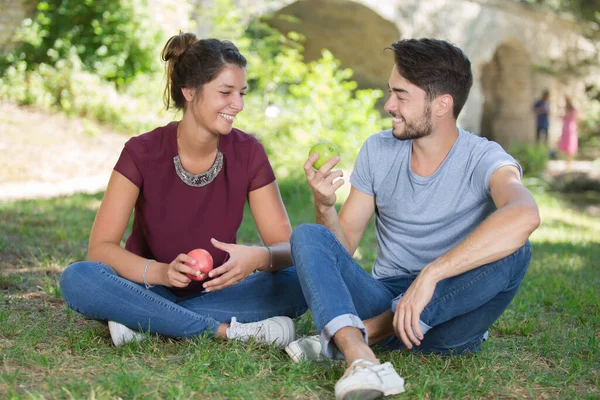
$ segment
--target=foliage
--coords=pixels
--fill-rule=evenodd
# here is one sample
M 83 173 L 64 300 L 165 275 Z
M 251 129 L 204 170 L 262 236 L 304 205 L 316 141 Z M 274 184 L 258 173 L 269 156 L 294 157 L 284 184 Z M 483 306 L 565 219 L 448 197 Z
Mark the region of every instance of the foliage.
M 260 137 L 268 152 L 277 175 L 281 178 L 302 173 L 302 166 L 313 143 L 321 139 L 337 142 L 342 154 L 341 168 L 350 168 L 361 145 L 367 136 L 381 130 L 386 125 L 375 108 L 375 103 L 383 94 L 378 90 L 357 90 L 350 69 L 339 69 L 339 62 L 326 50 L 321 59 L 308 63 L 303 60 L 302 36 L 294 33 L 285 36 L 259 20 L 251 20 L 228 0 L 219 0 L 204 13 L 213 26 L 213 36 L 233 40 L 248 60 L 248 76 L 249 90 L 244 111 L 239 117 L 239 128 Z M 160 73 L 144 73 L 145 69 L 138 70 L 122 85 L 104 81 L 103 69 L 91 70 L 82 57 L 92 54 L 87 50 L 79 52 L 72 45 L 69 54 L 56 53 L 57 59 L 47 63 L 41 62 L 35 66 L 26 60 L 15 60 L 5 69 L 0 87 L 0 98 L 22 104 L 33 104 L 48 108 L 56 107 L 70 114 L 91 117 L 99 121 L 109 123 L 131 135 L 145 132 L 174 118 L 173 114 L 160 113 L 160 95 L 164 82 Z M 66 24 L 61 28 L 70 33 L 80 29 Z M 40 50 L 46 42 L 37 44 Z M 139 5 L 142 0 L 136 0 L 133 4 Z
M 357 90 L 357 83 L 351 80 L 352 73 L 351 69 L 340 69 L 340 64 L 329 51 L 324 51 L 320 59 L 307 63 L 303 61 L 302 35 L 293 32 L 286 36 L 258 19 L 250 20 L 246 26 L 241 18 L 248 18 L 241 13 L 228 13 L 223 11 L 231 8 L 231 0 L 219 0 L 213 8 L 206 10 L 204 15 L 214 23 L 213 34 L 218 37 L 232 38 L 248 60 L 247 75 L 250 90 L 246 100 L 246 110 L 239 117 L 241 129 L 258 135 L 267 149 L 277 176 L 282 178 L 303 173 L 302 168 L 312 144 L 322 139 L 331 140 L 337 144 L 341 152 L 340 168 L 347 169 L 351 168 L 357 153 L 366 138 L 388 126 L 375 108 L 375 103 L 384 94 L 379 90 Z M 231 27 L 248 26 L 247 30 L 234 32 Z
M 582 46 L 579 41 L 557 57 L 551 58 L 535 66 L 535 70 L 555 75 L 561 80 L 579 79 L 584 76 L 590 75 L 590 71 L 598 71 L 598 66 L 600 62 L 600 0 L 512 0 L 522 4 L 537 5 L 556 12 L 570 14 L 581 22 L 577 29 L 579 34 L 588 39 Z
M 58 108 L 69 115 L 84 116 L 112 126 L 131 135 L 146 131 L 166 121 L 165 114 L 155 100 L 160 97 L 161 76 L 154 74 L 139 75 L 125 87 L 118 89 L 114 83 L 104 81 L 97 75 L 84 71 L 78 56 L 73 56 L 69 59 L 59 60 L 55 66 L 41 64 L 33 70 L 28 71 L 26 62 L 20 61 L 8 67 L 4 72 L 0 86 L 0 99 L 24 105 L 35 105 L 45 109 Z
M 139 74 L 156 71 L 159 67 L 158 46 L 162 41 L 162 33 L 152 22 L 147 9 L 147 0 L 64 0 L 60 1 L 40 1 L 37 6 L 37 12 L 34 18 L 25 20 L 14 38 L 22 43 L 20 47 L 6 58 L 5 63 L 25 62 L 27 70 L 34 70 L 42 64 L 56 66 L 61 60 L 79 58 L 83 69 L 119 85 L 130 82 Z
M 541 175 L 546 169 L 549 157 L 549 152 L 547 147 L 542 144 L 529 145 L 525 144 L 519 144 L 511 147 L 509 153 L 518 161 L 522 168 L 524 176 L 531 177 L 536 177 Z
M 537 4 L 556 11 L 568 12 L 578 18 L 591 22 L 600 23 L 600 13 L 597 11 L 600 10 L 600 0 L 514 0 L 518 2 L 529 4 Z
M 600 88 L 591 85 L 587 90 L 588 101 L 586 107 L 583 111 L 581 121 L 579 124 L 580 132 L 580 139 L 579 144 L 582 149 L 588 148 L 589 149 L 595 148 L 600 149 Z

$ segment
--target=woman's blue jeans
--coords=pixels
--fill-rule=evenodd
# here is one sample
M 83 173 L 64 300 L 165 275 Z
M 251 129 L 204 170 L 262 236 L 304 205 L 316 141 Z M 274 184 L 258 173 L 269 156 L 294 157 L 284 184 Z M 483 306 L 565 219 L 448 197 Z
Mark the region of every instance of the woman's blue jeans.
M 292 234 L 291 243 L 292 255 L 302 289 L 320 335 L 324 355 L 331 358 L 343 358 L 331 339 L 340 328 L 355 327 L 361 330 L 368 343 L 368 336 L 363 321 L 381 314 L 390 309 L 395 312 L 397 302 L 415 279 L 416 275 L 407 275 L 375 279 L 358 264 L 328 229 L 321 225 L 300 225 Z M 439 282 L 430 301 L 421 314 L 421 326 L 427 330 L 420 346 L 412 348 L 428 353 L 455 354 L 479 351 L 488 329 L 501 315 L 513 299 L 525 274 L 531 258 L 531 243 L 527 243 L 511 255 L 492 263 L 481 266 L 465 273 Z M 379 343 L 386 348 L 392 349 L 404 347 L 399 339 L 393 336 Z
M 207 333 L 212 337 L 221 323 L 229 323 L 234 316 L 240 322 L 253 322 L 276 316 L 298 317 L 306 312 L 307 308 L 297 276 L 295 268 L 291 267 L 275 273 L 260 272 L 249 275 L 245 280 L 233 286 L 213 292 L 205 292 L 189 297 L 178 297 L 167 288 L 158 285 L 146 290 L 144 285 L 122 278 L 110 267 L 101 263 L 85 261 L 75 263 L 66 268 L 60 279 L 60 286 L 64 299 L 70 308 L 92 319 L 116 321 L 130 328 L 177 338 L 191 337 Z

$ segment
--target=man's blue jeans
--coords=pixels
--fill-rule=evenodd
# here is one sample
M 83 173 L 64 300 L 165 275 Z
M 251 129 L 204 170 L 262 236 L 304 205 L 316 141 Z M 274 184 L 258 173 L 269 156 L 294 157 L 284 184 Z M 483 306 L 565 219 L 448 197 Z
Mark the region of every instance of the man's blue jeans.
M 260 272 L 250 275 L 243 281 L 233 286 L 214 292 L 203 292 L 195 296 L 182 298 L 175 295 L 166 287 L 157 285 L 148 290 L 141 284 L 122 278 L 110 267 L 101 263 L 88 261 L 74 263 L 65 269 L 60 278 L 60 286 L 64 299 L 70 308 L 92 319 L 117 321 L 130 328 L 177 338 L 191 337 L 207 333 L 212 337 L 221 323 L 229 323 L 234 316 L 240 322 L 253 322 L 276 316 L 288 316 L 294 318 L 306 312 L 307 308 L 297 276 L 295 268 L 291 267 L 275 273 Z
M 362 321 L 377 316 L 390 309 L 395 312 L 397 302 L 415 279 L 417 275 L 389 277 L 376 280 L 358 264 L 328 229 L 321 225 L 301 225 L 293 232 L 291 240 L 292 255 L 302 289 L 320 335 L 324 356 L 331 358 L 343 358 L 331 339 L 340 328 L 352 326 L 361 329 L 368 343 L 368 335 Z M 421 314 L 421 325 L 424 335 L 421 345 L 413 348 L 427 353 L 456 354 L 479 351 L 488 329 L 501 315 L 513 299 L 525 274 L 531 258 L 531 245 L 528 241 L 524 246 L 505 258 L 479 267 L 465 273 L 439 282 L 432 298 Z M 393 335 L 381 343 L 385 348 L 402 348 L 402 342 Z

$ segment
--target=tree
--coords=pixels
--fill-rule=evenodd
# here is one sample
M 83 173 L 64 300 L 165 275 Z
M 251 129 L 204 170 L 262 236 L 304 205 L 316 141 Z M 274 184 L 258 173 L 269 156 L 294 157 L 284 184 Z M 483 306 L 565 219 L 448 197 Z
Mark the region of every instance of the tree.
M 6 57 L 9 64 L 18 61 L 25 61 L 29 70 L 34 69 L 41 64 L 55 65 L 61 60 L 76 57 L 80 59 L 83 68 L 119 85 L 129 82 L 138 74 L 156 71 L 161 67 L 158 61 L 159 45 L 163 41 L 162 33 L 153 23 L 148 13 L 147 0 L 61 0 L 57 1 L 38 1 L 37 12 L 33 18 L 24 21 L 15 38 L 21 42 L 20 47 Z

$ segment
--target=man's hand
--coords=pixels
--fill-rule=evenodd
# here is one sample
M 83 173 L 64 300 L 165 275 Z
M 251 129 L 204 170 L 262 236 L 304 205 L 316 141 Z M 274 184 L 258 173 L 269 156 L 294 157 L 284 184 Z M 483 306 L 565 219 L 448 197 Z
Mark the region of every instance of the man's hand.
M 335 203 L 336 199 L 336 190 L 340 188 L 344 183 L 343 179 L 334 180 L 342 177 L 344 173 L 340 170 L 330 171 L 340 160 L 339 156 L 334 157 L 328 161 L 316 172 L 313 168 L 313 164 L 319 158 L 319 153 L 315 153 L 309 157 L 304 165 L 304 170 L 309 184 L 313 193 L 314 201 L 316 206 L 332 207 Z
M 436 286 L 436 281 L 429 277 L 423 270 L 411 285 L 397 304 L 393 324 L 396 336 L 399 337 L 408 349 L 412 348 L 413 344 L 419 346 L 423 337 L 419 322 L 421 314 L 423 310 L 431 300 Z

